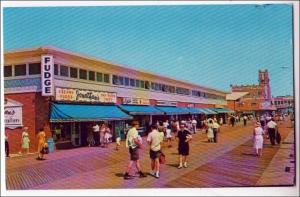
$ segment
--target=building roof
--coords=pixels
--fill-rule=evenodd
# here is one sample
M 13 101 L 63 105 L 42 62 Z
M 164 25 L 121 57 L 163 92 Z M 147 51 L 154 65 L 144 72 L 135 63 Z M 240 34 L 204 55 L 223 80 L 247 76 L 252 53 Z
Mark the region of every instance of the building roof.
M 237 100 L 244 96 L 248 94 L 250 92 L 233 92 L 231 93 L 226 95 L 226 100 Z
M 6 51 L 5 51 L 4 55 L 7 56 L 12 55 L 18 53 L 23 53 L 30 52 L 39 51 L 42 53 L 49 53 L 53 52 L 62 53 L 74 56 L 88 60 L 107 64 L 120 68 L 125 69 L 143 74 L 146 74 L 155 76 L 169 80 L 172 80 L 181 82 L 187 85 L 192 85 L 207 91 L 212 91 L 218 93 L 226 94 L 229 92 L 222 90 L 221 90 L 214 88 L 207 87 L 189 82 L 184 80 L 179 80 L 177 79 L 164 76 L 154 73 L 147 71 L 142 70 L 140 69 L 138 70 L 125 65 L 118 64 L 111 62 L 98 58 L 86 55 L 81 54 L 67 50 L 59 48 L 52 46 L 41 46 L 39 47 L 27 48 L 17 49 Z

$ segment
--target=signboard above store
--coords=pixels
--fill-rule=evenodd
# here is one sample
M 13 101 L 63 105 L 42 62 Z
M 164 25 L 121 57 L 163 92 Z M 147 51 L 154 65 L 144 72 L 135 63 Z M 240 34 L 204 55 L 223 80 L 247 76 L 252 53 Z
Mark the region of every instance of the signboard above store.
M 177 102 L 173 101 L 163 101 L 159 100 L 161 101 L 157 101 L 156 105 L 161 106 L 177 106 Z
M 123 104 L 136 105 L 150 105 L 150 103 L 149 99 L 135 98 L 131 98 L 125 97 L 127 98 L 123 98 Z
M 116 103 L 117 99 L 117 97 L 116 93 L 106 92 L 89 90 L 85 90 L 68 88 L 62 88 L 56 87 L 56 92 L 55 97 L 56 101 L 62 101 L 81 102 L 86 102 L 105 103 Z
M 5 99 L 4 106 L 4 117 L 5 127 L 8 128 L 13 129 L 24 126 L 23 125 L 22 122 L 22 104 L 16 101 L 8 99 Z

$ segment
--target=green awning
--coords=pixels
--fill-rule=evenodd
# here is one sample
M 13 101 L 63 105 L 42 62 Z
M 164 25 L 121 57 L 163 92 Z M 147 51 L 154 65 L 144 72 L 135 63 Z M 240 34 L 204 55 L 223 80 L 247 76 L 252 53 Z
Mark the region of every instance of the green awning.
M 119 105 L 120 108 L 128 113 L 132 115 L 162 115 L 165 113 L 160 110 L 154 107 L 155 106 L 150 106 L 134 105 Z
M 207 115 L 216 115 L 217 113 L 210 108 L 201 108 L 205 113 Z
M 89 121 L 94 121 L 115 120 L 125 120 L 132 119 L 132 117 L 123 112 L 116 106 L 97 105 L 85 104 L 64 104 L 54 103 L 56 104 L 52 104 L 51 108 L 50 117 L 50 122 L 77 122 L 82 121 L 80 122 Z
M 218 113 L 234 113 L 234 111 L 226 108 L 213 108 L 212 110 Z
M 196 108 L 192 107 L 187 109 L 189 110 L 191 114 L 206 114 L 206 111 L 201 108 Z

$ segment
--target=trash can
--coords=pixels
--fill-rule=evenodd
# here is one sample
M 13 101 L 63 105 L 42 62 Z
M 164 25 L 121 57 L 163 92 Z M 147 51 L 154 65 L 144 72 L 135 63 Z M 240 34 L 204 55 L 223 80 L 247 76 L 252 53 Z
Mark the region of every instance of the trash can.
M 49 153 L 53 153 L 54 151 L 54 142 L 53 138 L 49 138 L 47 141 L 48 145 Z

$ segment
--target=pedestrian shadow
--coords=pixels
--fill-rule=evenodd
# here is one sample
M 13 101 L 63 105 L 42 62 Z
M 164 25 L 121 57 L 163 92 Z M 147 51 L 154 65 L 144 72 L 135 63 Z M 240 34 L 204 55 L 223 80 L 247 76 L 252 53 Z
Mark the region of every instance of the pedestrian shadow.
M 166 164 L 166 165 L 177 168 L 178 166 L 178 164 Z
M 170 154 L 172 155 L 178 155 L 178 153 L 174 152 L 172 153 Z
M 124 174 L 122 173 L 116 173 L 115 176 L 120 177 L 124 177 Z
M 242 155 L 247 156 L 257 157 L 256 156 L 256 155 L 252 153 L 242 153 Z

